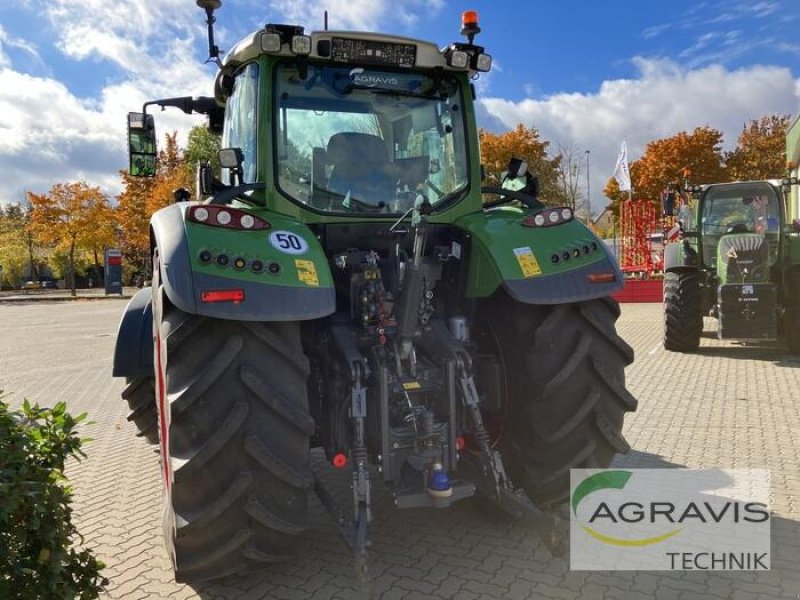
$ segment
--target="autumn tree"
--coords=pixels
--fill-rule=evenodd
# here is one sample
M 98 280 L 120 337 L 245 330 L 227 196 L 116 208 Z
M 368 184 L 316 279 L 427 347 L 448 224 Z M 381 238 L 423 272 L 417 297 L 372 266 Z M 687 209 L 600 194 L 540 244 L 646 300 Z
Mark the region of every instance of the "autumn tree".
M 174 191 L 181 187 L 189 189 L 193 187 L 186 157 L 177 142 L 177 132 L 166 135 L 164 147 L 159 151 L 155 177 L 133 177 L 126 170 L 120 171 L 124 190 L 118 197 L 117 218 L 120 228 L 120 239 L 124 256 L 136 270 L 145 272 L 150 259 L 149 224 L 151 216 L 158 210 L 174 202 Z M 204 151 L 201 147 L 195 147 L 195 156 L 201 156 Z
M 725 160 L 728 173 L 728 180 L 735 181 L 742 181 L 766 179 L 783 177 L 785 166 L 785 153 L 786 135 L 790 122 L 790 117 L 786 115 L 768 115 L 757 119 L 751 120 L 749 124 L 744 126 L 739 138 L 736 149 L 726 155 Z
M 187 165 L 186 159 L 177 142 L 177 131 L 167 135 L 165 145 L 158 153 L 156 175 L 145 206 L 150 215 L 174 202 L 173 192 L 179 188 L 191 189 L 193 186 Z
M 543 201 L 547 204 L 554 205 L 566 204 L 566 200 L 559 186 L 559 168 L 561 161 L 560 157 L 549 158 L 548 153 L 549 142 L 541 140 L 539 132 L 534 128 L 528 128 L 520 123 L 515 129 L 497 135 L 482 129 L 479 133 L 480 137 L 481 159 L 486 175 L 485 185 L 497 187 L 501 185 L 502 174 L 506 169 L 511 158 L 518 158 L 526 161 L 530 172 L 539 178 Z
M 580 208 L 586 213 L 587 221 L 591 221 L 590 207 L 585 205 L 581 184 L 585 176 L 586 156 L 586 151 L 581 150 L 573 144 L 560 141 L 557 145 L 560 159 L 557 170 L 560 195 L 566 199 L 564 205 L 570 207 L 577 214 L 582 214 Z
M 28 274 L 33 279 L 38 279 L 36 260 L 34 255 L 35 245 L 27 229 L 29 221 L 29 208 L 21 204 L 9 204 L 4 207 L 0 204 L 0 265 L 2 265 L 2 279 L 12 286 L 19 282 Z
M 111 210 L 107 199 L 98 187 L 89 186 L 85 181 L 65 184 L 55 184 L 47 194 L 41 195 L 29 193 L 28 196 L 32 209 L 29 228 L 36 239 L 43 243 L 54 245 L 57 251 L 63 251 L 68 256 L 68 268 L 67 279 L 72 290 L 72 294 L 76 296 L 75 279 L 75 263 L 77 255 L 81 250 L 91 251 L 96 248 L 108 247 L 113 244 L 115 228 Z
M 125 264 L 133 264 L 135 269 L 144 270 L 149 257 L 149 223 L 151 214 L 148 209 L 149 200 L 155 180 L 148 177 L 137 177 L 130 175 L 126 169 L 120 172 L 124 189 L 117 199 L 116 217 L 120 230 L 120 248 L 125 259 Z
M 721 148 L 722 144 L 722 132 L 709 127 L 698 127 L 691 133 L 683 131 L 673 136 L 653 141 L 647 144 L 644 154 L 640 158 L 629 165 L 633 190 L 631 195 L 635 199 L 647 199 L 660 204 L 661 193 L 669 183 L 680 181 L 685 171 L 689 172 L 692 183 L 699 184 L 725 181 L 726 176 Z M 615 215 L 619 215 L 619 203 L 623 198 L 627 198 L 627 193 L 621 193 L 615 179 L 610 178 L 604 190 L 605 195 L 612 200 L 612 209 Z

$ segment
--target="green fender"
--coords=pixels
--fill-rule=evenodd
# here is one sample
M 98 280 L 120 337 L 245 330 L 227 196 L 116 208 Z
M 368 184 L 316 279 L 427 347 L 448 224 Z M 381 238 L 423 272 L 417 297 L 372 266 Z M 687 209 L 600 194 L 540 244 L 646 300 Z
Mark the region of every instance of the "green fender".
M 248 206 L 231 206 L 265 219 L 271 225 L 267 230 L 244 231 L 206 225 L 186 220 L 187 210 L 198 203 L 186 202 L 172 205 L 155 213 L 151 220 L 151 242 L 158 251 L 163 283 L 168 299 L 184 312 L 223 319 L 261 321 L 280 321 L 313 319 L 332 314 L 335 309 L 335 293 L 328 262 L 318 240 L 306 226 L 285 216 Z M 207 302 L 202 299 L 204 291 L 242 290 L 242 301 Z M 285 240 L 294 235 L 296 248 L 281 249 L 281 240 Z M 265 266 L 260 273 L 253 272 L 253 261 L 259 261 Z M 203 262 L 200 257 L 205 251 L 213 257 L 210 262 Z M 245 266 L 239 269 L 235 266 L 237 258 L 244 260 Z M 219 264 L 219 255 L 228 256 L 227 264 Z
M 477 298 L 490 296 L 501 286 L 517 301 L 533 304 L 557 304 L 581 301 L 602 297 L 622 289 L 624 282 L 617 263 L 605 244 L 584 225 L 574 220 L 550 227 L 528 227 L 522 225 L 522 220 L 533 212 L 513 207 L 501 207 L 466 216 L 455 222 L 469 237 L 467 296 Z

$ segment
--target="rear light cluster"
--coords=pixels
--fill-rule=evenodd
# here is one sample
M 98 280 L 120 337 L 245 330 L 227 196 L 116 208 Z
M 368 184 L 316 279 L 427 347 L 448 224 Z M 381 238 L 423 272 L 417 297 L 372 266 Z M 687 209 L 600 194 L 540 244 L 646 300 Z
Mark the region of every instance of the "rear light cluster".
M 236 230 L 265 230 L 271 227 L 270 223 L 258 217 L 240 210 L 222 206 L 207 205 L 191 206 L 187 213 L 187 218 L 193 222 L 213 226 Z
M 199 261 L 204 265 L 215 264 L 221 267 L 226 267 L 231 266 L 238 271 L 243 271 L 248 269 L 254 273 L 258 274 L 266 272 L 272 275 L 280 274 L 281 266 L 278 262 L 272 262 L 266 263 L 258 259 L 249 259 L 239 256 L 231 258 L 225 252 L 214 255 L 210 250 L 202 250 L 198 256 Z
M 522 225 L 526 227 L 548 227 L 562 224 L 567 222 L 573 220 L 574 216 L 572 209 L 565 207 L 556 207 L 558 208 L 546 209 L 526 217 L 522 220 Z
M 587 241 L 565 250 L 552 254 L 551 259 L 553 265 L 563 261 L 568 261 L 572 259 L 577 259 L 595 252 L 599 250 L 599 244 L 595 241 Z

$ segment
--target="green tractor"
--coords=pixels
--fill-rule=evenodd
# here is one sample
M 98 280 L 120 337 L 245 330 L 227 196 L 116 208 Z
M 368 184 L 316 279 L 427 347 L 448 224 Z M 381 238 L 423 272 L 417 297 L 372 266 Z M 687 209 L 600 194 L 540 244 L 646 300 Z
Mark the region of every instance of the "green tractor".
M 800 227 L 789 220 L 787 202 L 788 192 L 796 180 L 794 179 L 754 181 L 696 186 L 692 187 L 692 202 L 680 207 L 680 240 L 665 247 L 664 309 L 665 313 L 664 348 L 671 351 L 684 352 L 697 350 L 702 333 L 704 315 L 716 317 L 719 323 L 718 338 L 750 342 L 784 341 L 792 352 L 800 352 Z
M 623 286 L 620 270 L 602 243 L 565 207 L 547 207 L 537 199 L 537 181 L 520 160 L 511 161 L 504 188 L 482 188 L 472 78 L 491 68 L 491 57 L 473 42 L 479 24 L 469 12 L 461 30 L 469 40 L 440 49 L 432 43 L 372 33 L 322 31 L 308 34 L 299 26 L 269 25 L 245 38 L 221 60 L 214 44 L 214 13 L 219 0 L 197 0 L 206 11 L 211 59 L 218 63 L 214 97 L 161 99 L 128 116 L 132 174 L 154 174 L 155 132 L 148 106 L 172 106 L 209 116 L 209 128 L 222 133 L 221 179 L 206 165 L 198 169 L 199 200 L 188 202 L 186 190 L 151 218 L 152 284 L 133 297 L 120 322 L 113 375 L 128 379 L 124 394 L 141 435 L 160 447 L 164 493 L 164 533 L 179 581 L 210 579 L 290 558 L 293 543 L 307 528 L 307 498 L 314 492 L 337 520 L 362 574 L 365 570 L 373 485 L 387 484 L 398 508 L 443 508 L 478 495 L 529 523 L 556 549 L 560 528 L 556 510 L 568 497 L 570 468 L 608 466 L 615 455 L 630 449 L 622 435 L 624 413 L 636 409 L 636 399 L 626 390 L 624 368 L 633 361 L 633 351 L 615 332 L 620 307 L 608 295 Z M 313 447 L 352 479 L 352 507 L 342 511 L 312 467 Z

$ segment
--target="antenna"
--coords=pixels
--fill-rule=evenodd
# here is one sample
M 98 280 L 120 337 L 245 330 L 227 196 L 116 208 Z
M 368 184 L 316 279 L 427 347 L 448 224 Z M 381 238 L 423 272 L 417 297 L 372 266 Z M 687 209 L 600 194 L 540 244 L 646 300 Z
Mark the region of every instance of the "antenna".
M 324 12 L 324 31 L 328 31 L 328 12 L 326 9 Z
M 206 23 L 207 25 L 208 35 L 209 57 L 206 62 L 214 62 L 221 70 L 222 64 L 219 55 L 220 52 L 215 43 L 214 36 L 214 24 L 216 20 L 213 13 L 216 9 L 220 8 L 222 4 L 221 0 L 196 0 L 197 5 L 205 10 L 207 17 Z

